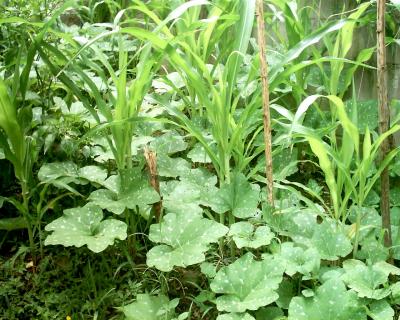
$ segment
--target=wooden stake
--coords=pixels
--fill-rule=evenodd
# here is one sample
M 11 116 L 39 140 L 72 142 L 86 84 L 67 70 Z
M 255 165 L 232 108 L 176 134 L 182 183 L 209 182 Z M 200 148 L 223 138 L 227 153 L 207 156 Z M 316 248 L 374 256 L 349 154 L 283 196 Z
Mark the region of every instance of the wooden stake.
M 378 0 L 377 5 L 377 64 L 377 76 L 378 80 L 377 82 L 379 113 L 379 133 L 381 134 L 385 132 L 389 129 L 389 117 L 388 102 L 386 64 L 385 28 L 385 20 L 386 0 Z M 382 222 L 382 227 L 385 231 L 384 243 L 387 248 L 392 246 L 391 230 L 389 193 L 390 189 L 389 172 L 387 166 L 381 174 L 381 202 L 380 202 Z M 389 139 L 385 139 L 380 148 L 380 161 L 383 161 L 389 151 Z
M 261 67 L 262 90 L 263 112 L 264 134 L 265 147 L 266 167 L 267 193 L 267 198 L 269 203 L 272 207 L 274 206 L 273 187 L 273 178 L 272 155 L 271 121 L 270 116 L 269 86 L 268 81 L 268 67 L 266 59 L 266 50 L 265 29 L 263 0 L 257 0 L 256 14 L 257 18 L 258 34 L 259 55 Z
M 148 169 L 150 176 L 150 183 L 151 185 L 160 196 L 161 198 L 160 189 L 157 167 L 157 162 L 156 153 L 148 148 L 149 147 L 145 147 L 144 151 L 144 155 L 147 163 Z M 157 222 L 160 222 L 161 216 L 162 206 L 162 202 L 161 200 L 153 205 L 154 213 Z

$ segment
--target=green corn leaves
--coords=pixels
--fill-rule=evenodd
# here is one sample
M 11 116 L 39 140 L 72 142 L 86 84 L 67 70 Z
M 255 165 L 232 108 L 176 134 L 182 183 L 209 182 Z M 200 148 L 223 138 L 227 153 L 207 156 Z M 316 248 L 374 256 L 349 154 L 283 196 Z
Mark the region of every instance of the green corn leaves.
M 18 120 L 16 107 L 10 97 L 8 91 L 8 89 L 4 81 L 0 79 L 0 128 L 4 130 L 5 136 L 0 132 L 0 147 L 2 147 L 6 158 L 10 160 L 13 163 L 16 175 L 21 180 L 25 178 L 23 169 L 23 165 L 25 160 L 26 149 L 25 140 L 25 136 L 22 129 L 19 124 Z

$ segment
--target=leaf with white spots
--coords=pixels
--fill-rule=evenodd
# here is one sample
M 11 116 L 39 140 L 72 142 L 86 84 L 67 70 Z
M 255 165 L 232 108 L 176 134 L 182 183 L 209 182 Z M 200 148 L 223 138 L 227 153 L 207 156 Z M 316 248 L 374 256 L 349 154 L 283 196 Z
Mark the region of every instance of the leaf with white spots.
M 215 186 L 217 182 L 217 178 L 213 175 L 206 171 L 201 169 L 192 169 L 180 176 L 180 181 L 172 181 L 165 184 L 161 184 L 161 192 L 163 196 L 163 206 L 168 212 L 183 213 L 191 212 L 197 214 L 201 214 L 203 210 L 200 205 L 211 207 L 214 211 L 215 207 L 219 205 L 217 197 L 215 196 L 218 192 L 218 188 Z
M 383 261 L 378 262 L 372 265 L 365 265 L 362 261 L 352 259 L 344 261 L 343 266 L 345 273 L 342 277 L 343 281 L 347 284 L 347 286 L 357 292 L 358 296 L 362 298 L 364 297 L 377 300 L 383 299 L 389 295 L 391 291 L 388 285 L 389 283 L 388 279 L 390 274 L 400 275 L 400 269 Z
M 315 230 L 311 241 L 313 245 L 318 251 L 322 259 L 329 260 L 336 260 L 340 257 L 344 257 L 348 255 L 352 250 L 352 245 L 349 239 L 346 235 L 342 225 L 338 222 L 329 219 L 325 219 L 323 222 L 315 227 Z
M 174 310 L 177 304 L 177 300 L 170 301 L 167 297 L 162 295 L 158 296 L 152 296 L 148 294 L 137 294 L 137 301 L 134 302 L 121 308 L 127 320 L 171 320 L 175 314 Z
M 86 206 L 64 210 L 63 216 L 55 220 L 46 226 L 44 230 L 53 232 L 45 239 L 45 245 L 54 245 L 73 246 L 80 247 L 86 244 L 90 250 L 97 253 L 105 250 L 108 246 L 113 244 L 115 239 L 124 240 L 127 236 L 127 226 L 124 222 L 114 219 L 109 219 L 103 220 L 103 213 L 101 208 L 88 203 Z
M 172 158 L 164 154 L 162 154 L 157 157 L 157 164 L 158 172 L 159 176 L 166 177 L 171 177 L 175 178 L 179 176 L 185 175 L 191 168 L 190 163 L 187 161 L 181 158 Z
M 250 184 L 244 175 L 240 173 L 233 175 L 232 180 L 229 184 L 224 184 L 221 188 L 218 194 L 214 196 L 221 198 L 221 207 L 214 209 L 219 213 L 223 213 L 227 211 L 231 211 L 234 216 L 238 218 L 245 218 L 254 217 L 256 213 L 259 201 L 260 187 L 255 184 Z
M 172 131 L 170 131 L 158 137 L 153 141 L 149 144 L 153 150 L 156 150 L 157 154 L 165 154 L 169 155 L 182 151 L 186 150 L 187 146 L 188 146 L 184 139 L 181 135 L 176 132 Z
M 79 178 L 82 178 L 87 180 L 93 182 L 100 184 L 104 183 L 107 177 L 107 172 L 105 169 L 99 168 L 101 167 L 90 165 L 92 166 L 86 166 L 80 169 L 79 170 Z
M 228 314 L 222 314 L 218 316 L 216 320 L 254 320 L 256 319 L 247 313 L 242 314 L 238 313 L 230 313 Z
M 301 297 L 294 297 L 290 303 L 288 320 L 318 320 L 322 319 L 327 320 L 366 320 L 367 318 L 364 306 L 361 305 L 355 292 L 347 291 L 345 285 L 340 279 L 335 278 L 327 281 L 317 289 L 314 296 L 309 298 Z
M 276 291 L 283 278 L 284 267 L 279 260 L 273 259 L 267 259 L 260 261 L 256 261 L 251 253 L 248 253 L 243 256 L 228 266 L 221 268 L 211 283 L 210 288 L 216 293 L 222 295 L 216 298 L 217 310 L 235 313 L 241 313 L 247 310 L 254 310 L 272 303 L 277 300 L 279 296 Z
M 303 249 L 302 247 L 297 247 L 291 242 L 286 242 L 281 245 L 280 249 L 279 256 L 285 264 L 285 273 L 290 276 L 292 276 L 296 273 L 300 273 L 304 275 L 309 275 L 310 273 L 314 273 L 318 271 L 320 266 L 320 257 L 317 250 L 314 248 Z
M 38 177 L 41 182 L 48 183 L 52 183 L 58 185 L 53 182 L 61 182 L 67 184 L 72 182 L 77 183 L 79 182 L 77 178 L 78 176 L 78 169 L 77 165 L 71 162 L 56 162 L 52 163 L 47 163 L 42 166 L 39 170 Z
M 116 176 L 111 176 L 102 184 L 108 189 L 99 189 L 92 192 L 88 198 L 90 201 L 100 207 L 116 214 L 120 214 L 127 208 L 132 209 L 136 209 L 137 206 L 142 207 L 158 202 L 160 198 L 158 194 L 150 185 L 148 179 L 138 170 L 136 168 L 127 170 L 120 175 Z
M 186 214 L 168 213 L 164 218 L 162 223 L 150 225 L 150 230 L 149 237 L 151 241 L 163 244 L 153 247 L 147 254 L 147 265 L 151 267 L 155 267 L 160 270 L 167 272 L 172 270 L 174 266 L 184 267 L 205 261 L 205 253 L 208 249 L 210 243 L 216 242 L 228 232 L 227 227 L 212 220 L 203 218 L 199 215 L 187 213 Z
M 187 156 L 191 159 L 193 163 L 211 163 L 211 160 L 202 144 L 198 143 L 196 144 L 195 144 L 193 148 L 188 152 Z
M 370 305 L 369 307 L 370 311 L 370 317 L 374 320 L 393 320 L 395 315 L 394 311 L 390 305 L 386 300 L 380 300 L 376 301 L 373 301 Z
M 275 235 L 273 234 L 268 226 L 260 226 L 256 228 L 249 222 L 242 221 L 231 225 L 230 230 L 228 235 L 232 237 L 236 245 L 239 249 L 245 247 L 251 248 L 255 249 L 264 246 L 269 245 L 271 241 Z
M 38 177 L 40 181 L 45 183 L 52 184 L 58 187 L 63 188 L 69 189 L 68 185 L 72 183 L 77 184 L 85 185 L 89 182 L 93 182 L 99 184 L 103 184 L 107 177 L 107 171 L 97 166 L 86 166 L 79 169 L 77 165 L 71 162 L 55 162 L 53 163 L 47 163 L 43 165 L 40 169 L 38 173 Z

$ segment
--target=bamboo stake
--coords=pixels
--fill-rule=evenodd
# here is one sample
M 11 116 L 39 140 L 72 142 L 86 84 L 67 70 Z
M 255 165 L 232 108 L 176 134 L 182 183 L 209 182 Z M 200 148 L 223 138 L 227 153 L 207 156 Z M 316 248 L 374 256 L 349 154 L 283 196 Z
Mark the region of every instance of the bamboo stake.
M 274 206 L 273 187 L 273 178 L 272 155 L 271 121 L 270 116 L 269 86 L 268 81 L 268 67 L 266 59 L 266 50 L 265 29 L 263 0 L 257 0 L 256 14 L 257 18 L 258 34 L 259 55 L 261 67 L 262 90 L 263 112 L 264 134 L 265 147 L 266 167 L 267 193 L 267 198 L 269 203 L 272 207 Z
M 157 160 L 156 153 L 148 148 L 149 147 L 145 147 L 144 151 L 144 155 L 147 163 L 148 169 L 150 176 L 150 183 L 151 185 L 154 189 L 160 196 L 161 198 L 159 179 L 158 180 Z M 154 213 L 157 222 L 160 222 L 161 218 L 162 208 L 162 200 L 161 200 L 153 205 Z
M 378 80 L 377 82 L 379 113 L 379 133 L 381 134 L 385 132 L 389 129 L 389 117 L 388 102 L 386 64 L 385 28 L 385 20 L 386 0 L 378 0 L 377 5 L 377 76 Z M 389 173 L 387 166 L 381 174 L 381 202 L 380 202 L 382 222 L 382 227 L 385 231 L 384 243 L 387 248 L 392 246 L 389 195 L 390 188 Z M 385 139 L 380 148 L 380 161 L 383 161 L 389 151 L 389 139 Z

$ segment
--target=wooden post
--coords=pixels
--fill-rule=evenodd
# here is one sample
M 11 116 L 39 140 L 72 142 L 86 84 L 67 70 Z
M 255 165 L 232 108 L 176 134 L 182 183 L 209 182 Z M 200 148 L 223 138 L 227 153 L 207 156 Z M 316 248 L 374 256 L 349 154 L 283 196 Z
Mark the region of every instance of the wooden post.
M 256 14 L 257 18 L 258 34 L 259 55 L 261 68 L 262 90 L 263 112 L 264 134 L 265 147 L 266 169 L 267 191 L 267 198 L 269 203 L 272 207 L 274 206 L 273 183 L 272 149 L 271 127 L 269 94 L 268 73 L 268 67 L 266 59 L 266 43 L 265 34 L 264 11 L 264 5 L 263 0 L 257 0 Z
M 385 132 L 389 129 L 389 117 L 387 85 L 386 60 L 385 31 L 385 22 L 386 0 L 378 0 L 377 3 L 377 79 L 378 77 L 377 85 L 378 95 L 379 117 L 379 133 L 381 134 Z M 392 246 L 391 230 L 389 193 L 390 189 L 389 172 L 387 166 L 381 174 L 381 202 L 380 202 L 382 222 L 382 227 L 385 231 L 384 243 L 387 248 Z M 389 151 L 389 139 L 385 139 L 380 148 L 380 161 L 383 161 Z
M 145 147 L 144 152 L 144 154 L 147 164 L 150 177 L 150 183 L 154 190 L 159 194 L 161 199 L 161 197 L 160 188 L 158 176 L 157 163 L 156 153 L 148 148 L 149 147 Z M 154 213 L 157 222 L 160 222 L 161 218 L 162 208 L 162 200 L 161 200 L 153 205 Z

